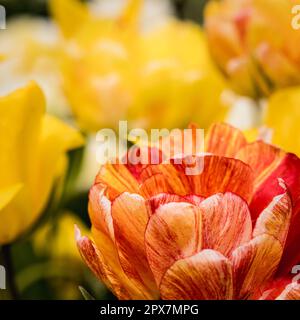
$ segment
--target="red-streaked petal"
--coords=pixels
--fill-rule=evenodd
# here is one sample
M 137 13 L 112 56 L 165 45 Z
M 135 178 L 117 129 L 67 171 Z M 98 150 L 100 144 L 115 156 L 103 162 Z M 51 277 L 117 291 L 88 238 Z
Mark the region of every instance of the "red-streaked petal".
M 255 238 L 248 243 L 236 249 L 232 254 L 231 260 L 233 264 L 235 289 L 235 293 L 234 295 L 235 299 L 251 299 L 257 290 L 265 285 L 273 276 L 279 264 L 282 253 L 282 247 L 279 241 L 272 236 L 264 234 L 266 235 L 259 236 Z
M 278 183 L 278 179 L 281 178 L 286 184 L 287 188 L 290 192 L 293 203 L 296 203 L 300 196 L 300 181 L 299 177 L 300 167 L 300 159 L 295 155 L 291 154 L 287 154 L 273 170 L 269 174 L 256 190 L 250 205 L 250 209 L 253 221 L 255 221 L 259 215 L 269 204 L 275 196 L 282 193 L 282 187 Z
M 149 205 L 151 208 L 151 212 L 153 213 L 161 206 L 171 202 L 192 202 L 187 199 L 184 197 L 173 194 L 163 193 L 162 193 L 153 197 L 148 200 Z
M 206 248 L 218 251 L 224 255 L 229 256 L 235 248 L 251 240 L 252 228 L 251 216 L 247 204 L 244 200 L 232 193 L 226 193 L 224 194 L 216 194 L 206 199 L 201 203 L 200 207 L 203 213 L 203 247 Z
M 145 237 L 145 242 L 148 260 L 157 284 L 159 284 L 163 275 L 166 271 L 176 260 L 195 254 L 201 250 L 202 228 L 201 210 L 190 203 L 169 203 L 159 207 L 155 213 L 151 218 L 147 227 Z
M 112 215 L 114 226 L 115 238 L 122 267 L 125 273 L 131 279 L 137 282 L 141 282 L 148 290 L 150 292 L 154 293 L 157 289 L 154 279 L 147 260 L 144 243 L 144 236 L 150 213 L 147 206 L 145 199 L 139 195 L 135 194 L 130 194 L 126 192 L 121 195 L 112 202 Z
M 144 181 L 140 187 L 140 193 L 146 198 L 150 198 L 158 194 L 165 193 L 169 193 L 173 191 L 166 178 L 163 174 L 159 173 L 148 178 Z
M 113 164 L 109 163 L 102 166 L 96 178 L 95 184 L 99 184 L 98 183 L 104 186 L 106 190 L 105 189 L 106 194 L 110 200 L 114 199 L 124 192 L 137 193 L 139 192 L 139 185 L 137 181 L 126 167 L 125 165 L 121 164 Z
M 187 176 L 191 189 L 190 194 L 194 194 L 205 198 L 217 193 L 222 193 L 231 192 L 236 194 L 248 202 L 251 197 L 253 189 L 253 173 L 251 168 L 246 164 L 237 159 L 208 155 L 207 155 L 204 158 L 204 171 L 198 175 L 191 175 Z M 178 166 L 178 170 L 184 170 L 184 166 Z
M 256 141 L 247 145 L 243 148 L 236 154 L 235 158 L 239 159 L 250 166 L 253 170 L 255 178 L 255 186 L 259 185 L 272 171 L 278 165 L 285 155 L 285 152 L 280 149 L 273 146 L 262 141 Z
M 255 297 L 255 300 L 275 300 L 291 282 L 291 277 L 287 277 L 283 278 L 277 278 L 269 283 L 265 287 L 258 291 Z
M 166 185 L 169 193 L 180 195 L 186 195 L 191 193 L 189 184 L 187 179 L 184 173 L 177 171 L 173 165 L 169 163 L 163 163 L 165 164 L 151 165 L 147 166 L 141 173 L 142 187 L 143 189 L 143 183 L 147 183 L 148 179 L 156 175 L 160 175 L 160 179 L 164 181 L 164 185 Z M 156 191 L 154 187 L 151 193 L 152 197 L 153 196 L 161 193 L 161 189 Z
M 284 247 L 287 235 L 289 230 L 291 217 L 292 213 L 292 205 L 291 200 L 289 195 L 286 191 L 284 194 L 279 195 L 275 197 L 265 210 L 261 213 L 256 222 L 255 228 L 253 232 L 253 237 L 255 237 L 264 234 L 268 234 L 279 240 L 282 246 Z
M 96 184 L 90 189 L 89 198 L 89 215 L 93 226 L 98 229 L 105 233 L 111 237 L 111 239 L 114 239 L 114 235 L 112 218 L 111 213 L 111 203 L 108 198 L 104 196 L 104 191 L 100 184 Z
M 294 207 L 291 220 L 290 222 L 290 226 L 283 253 L 282 259 L 280 265 L 278 269 L 277 276 L 281 277 L 289 274 L 294 266 L 300 264 L 300 251 L 299 247 L 300 239 L 300 200 L 298 200 Z
M 189 195 L 184 197 L 186 201 L 187 201 L 197 206 L 198 206 L 202 203 L 201 202 L 206 198 L 195 195 Z
M 149 146 L 137 147 L 135 144 L 132 149 L 127 154 L 125 157 L 126 161 L 126 166 L 128 169 L 137 180 L 140 181 L 140 177 L 141 173 L 148 165 L 149 164 L 154 163 L 158 164 L 162 162 L 163 162 L 163 158 L 164 156 L 162 151 L 155 147 L 147 147 Z M 134 156 L 139 158 L 141 160 L 140 162 L 136 164 L 132 164 L 131 158 L 130 158 L 132 150 Z M 142 152 L 144 152 L 144 156 L 142 158 Z M 138 159 L 134 159 L 135 161 Z
M 159 149 L 161 149 L 165 156 L 164 160 L 171 159 L 179 155 L 189 155 L 196 154 L 203 151 L 204 147 L 201 132 L 199 136 L 197 130 L 200 129 L 198 125 L 191 123 L 187 129 L 182 130 L 176 129 L 170 132 L 170 136 L 164 137 L 159 140 Z
M 277 300 L 300 300 L 300 284 L 299 284 L 296 282 L 287 286 L 285 290 L 275 299 Z
M 116 251 L 112 242 L 105 234 L 100 231 L 96 232 L 101 235 L 101 241 L 97 241 L 98 245 L 100 244 L 101 249 L 99 250 L 93 242 L 86 237 L 82 237 L 78 228 L 76 228 L 76 239 L 78 248 L 83 259 L 93 273 L 97 276 L 99 280 L 103 281 L 108 288 L 121 300 L 136 299 L 147 299 L 152 298 L 146 292 L 142 291 L 132 285 L 121 268 Z M 96 240 L 100 240 L 98 236 Z
M 236 153 L 247 144 L 247 141 L 243 134 L 240 130 L 233 127 L 227 124 L 223 123 L 219 123 L 212 126 L 211 127 L 206 137 L 205 142 L 205 151 L 212 154 L 227 157 L 235 157 Z
M 211 250 L 204 250 L 199 253 L 191 257 L 179 260 L 167 271 L 161 282 L 160 290 L 162 299 L 171 300 L 228 300 L 232 299 L 233 290 L 232 267 L 230 261 L 218 252 Z

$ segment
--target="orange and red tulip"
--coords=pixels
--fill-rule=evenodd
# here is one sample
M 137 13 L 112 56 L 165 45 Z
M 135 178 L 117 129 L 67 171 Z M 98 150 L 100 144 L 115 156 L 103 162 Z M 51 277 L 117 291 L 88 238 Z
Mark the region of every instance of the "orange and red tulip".
M 187 175 L 183 164 L 179 165 L 174 162 L 144 165 L 109 164 L 102 166 L 89 195 L 89 212 L 92 224 L 93 240 L 82 236 L 77 228 L 77 243 L 83 259 L 100 280 L 120 299 L 232 299 L 300 299 L 300 289 L 297 283 L 292 283 L 290 272 L 293 266 L 300 261 L 300 252 L 298 244 L 300 240 L 300 199 L 300 159 L 262 141 L 248 143 L 241 131 L 224 124 L 217 124 L 210 129 L 205 140 L 205 153 L 193 155 L 204 160 L 204 171 L 197 175 Z

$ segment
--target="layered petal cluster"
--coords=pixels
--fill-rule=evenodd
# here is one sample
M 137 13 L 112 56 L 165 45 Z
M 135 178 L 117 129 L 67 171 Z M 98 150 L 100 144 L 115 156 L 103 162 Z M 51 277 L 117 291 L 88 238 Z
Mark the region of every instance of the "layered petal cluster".
M 0 244 L 10 243 L 23 233 L 28 230 L 39 217 L 46 205 L 54 184 L 64 174 L 67 163 L 66 152 L 83 144 L 83 140 L 80 134 L 75 130 L 54 117 L 45 114 L 45 101 L 43 93 L 35 83 L 31 83 L 25 87 L 16 91 L 9 95 L 0 98 L 0 144 L 1 148 L 0 161 Z
M 209 1 L 205 14 L 205 27 L 213 57 L 222 70 L 231 81 L 234 88 L 243 94 L 255 97 L 266 96 L 279 88 L 300 84 L 300 52 L 299 48 L 300 34 L 292 25 L 293 19 L 293 8 L 297 3 L 293 0 L 222 0 L 222 1 Z
M 180 156 L 174 154 L 173 160 L 156 164 L 141 165 L 109 164 L 102 166 L 89 195 L 89 213 L 92 224 L 92 240 L 81 235 L 80 230 L 76 231 L 77 243 L 83 259 L 100 280 L 120 299 L 286 299 L 300 299 L 300 290 L 298 284 L 292 282 L 290 275 L 293 266 L 300 261 L 300 214 L 299 207 L 300 185 L 300 159 L 262 141 L 248 142 L 239 130 L 224 124 L 218 124 L 211 127 L 205 139 L 205 154 L 195 149 L 191 155 L 184 154 L 180 165 L 176 160 Z M 185 170 L 191 156 L 204 162 L 203 172 L 196 175 L 188 175 Z M 193 139 L 183 143 L 194 143 Z
M 139 27 L 140 8 L 143 0 L 130 0 L 122 13 L 115 19 L 111 18 L 97 17 L 90 13 L 84 5 L 77 0 L 67 0 L 63 2 L 56 0 L 51 0 L 53 16 L 65 37 L 65 52 L 62 64 L 65 91 L 80 126 L 87 131 L 97 131 L 104 126 L 116 128 L 120 119 L 128 119 L 132 127 L 153 128 L 186 126 L 189 122 L 191 113 L 204 128 L 213 121 L 222 119 L 226 111 L 221 100 L 221 94 L 225 86 L 223 79 L 214 66 L 209 55 L 205 37 L 200 27 L 194 24 L 170 19 L 166 22 L 146 32 Z M 158 111 L 161 116 L 157 117 Z

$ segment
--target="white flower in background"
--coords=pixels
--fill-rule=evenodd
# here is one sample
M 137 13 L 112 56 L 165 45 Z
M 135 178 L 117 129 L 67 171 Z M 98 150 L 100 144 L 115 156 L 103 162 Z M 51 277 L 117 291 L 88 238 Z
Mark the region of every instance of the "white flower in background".
M 173 15 L 173 11 L 172 6 L 170 0 L 145 0 L 144 5 L 142 11 L 141 20 L 141 27 L 147 30 L 156 26 L 159 24 L 164 22 Z M 99 16 L 115 17 L 119 15 L 128 1 L 126 0 L 93 0 L 90 5 L 92 12 Z
M 61 77 L 59 69 L 59 37 L 57 29 L 48 19 L 25 16 L 21 16 L 10 20 L 7 24 L 7 29 L 0 32 L 0 53 L 3 58 L 0 63 L 0 95 L 4 95 L 9 93 L 33 80 L 37 82 L 42 88 L 46 95 L 48 112 L 60 117 L 64 118 L 69 115 L 69 110 L 68 105 L 62 90 L 61 81 Z

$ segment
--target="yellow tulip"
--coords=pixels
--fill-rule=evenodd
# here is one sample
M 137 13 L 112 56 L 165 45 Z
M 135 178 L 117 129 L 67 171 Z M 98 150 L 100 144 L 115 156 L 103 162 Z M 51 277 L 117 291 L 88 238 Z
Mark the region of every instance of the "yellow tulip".
M 62 212 L 56 224 L 51 221 L 39 229 L 37 231 L 34 235 L 33 240 L 33 245 L 36 251 L 39 255 L 43 255 L 47 254 L 54 259 L 65 260 L 70 260 L 75 261 L 81 264 L 80 254 L 79 253 L 75 242 L 74 241 L 74 226 L 75 224 L 84 230 L 89 234 L 88 230 L 80 219 L 74 214 L 70 212 Z M 52 239 L 49 243 L 49 236 Z
M 0 244 L 10 243 L 16 239 L 33 225 L 40 216 L 47 202 L 52 189 L 56 181 L 63 173 L 67 163 L 66 152 L 71 149 L 79 147 L 83 142 L 81 135 L 74 129 L 66 125 L 56 118 L 45 114 L 45 100 L 42 92 L 35 83 L 31 83 L 25 87 L 16 91 L 9 95 L 0 98 L 0 143 L 1 147 L 0 160 Z
M 205 28 L 209 41 L 211 52 L 216 62 L 223 72 L 231 81 L 234 88 L 240 93 L 254 97 L 267 96 L 276 89 L 300 84 L 300 32 L 292 27 L 292 9 L 295 5 L 295 0 L 223 0 L 209 2 L 205 14 Z
M 299 134 L 300 106 L 300 87 L 291 87 L 279 91 L 272 95 L 268 101 L 267 100 L 267 105 L 264 120 L 265 125 L 271 128 L 273 132 L 273 143 L 274 143 L 282 147 L 288 151 L 295 153 L 299 156 L 300 154 L 300 138 Z
M 206 44 L 206 40 L 201 28 L 191 23 L 169 20 L 163 25 L 147 32 L 142 32 L 138 25 L 140 7 L 144 1 L 138 0 L 131 0 L 121 15 L 116 18 L 102 18 L 96 17 L 89 13 L 85 6 L 77 0 L 68 0 L 63 2 L 56 0 L 52 0 L 51 4 L 53 15 L 66 39 L 65 54 L 62 65 L 64 77 L 64 88 L 78 122 L 86 131 L 97 131 L 103 126 L 117 127 L 119 120 L 123 119 L 130 120 L 130 126 L 149 128 L 184 126 L 193 118 L 198 120 L 202 127 L 206 127 L 213 121 L 222 118 L 227 108 L 222 108 L 221 93 L 225 86 L 223 80 L 211 62 Z

